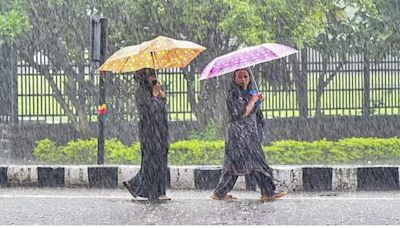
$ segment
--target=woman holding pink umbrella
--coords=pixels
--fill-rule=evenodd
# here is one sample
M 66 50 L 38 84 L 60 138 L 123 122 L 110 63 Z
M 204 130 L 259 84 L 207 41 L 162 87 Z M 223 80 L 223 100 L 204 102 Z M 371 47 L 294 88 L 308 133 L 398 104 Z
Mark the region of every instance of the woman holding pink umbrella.
M 227 105 L 229 116 L 229 120 L 225 148 L 225 159 L 222 174 L 218 184 L 215 189 L 212 198 L 218 200 L 223 200 L 228 201 L 237 199 L 236 197 L 226 194 L 232 190 L 237 180 L 238 176 L 249 175 L 254 176 L 261 191 L 261 200 L 266 201 L 274 200 L 287 194 L 287 192 L 276 192 L 272 171 L 267 164 L 261 145 L 262 133 L 261 125 L 257 121 L 257 102 L 263 100 L 262 94 L 256 93 L 252 93 L 251 72 L 247 69 L 238 69 L 233 74 L 233 80 L 227 95 Z

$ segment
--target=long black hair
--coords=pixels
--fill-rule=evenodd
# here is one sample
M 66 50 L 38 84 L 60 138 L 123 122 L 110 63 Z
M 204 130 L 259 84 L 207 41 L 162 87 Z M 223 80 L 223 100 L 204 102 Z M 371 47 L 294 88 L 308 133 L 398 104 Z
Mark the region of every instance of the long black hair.
M 150 76 L 156 75 L 156 73 L 154 69 L 150 68 L 144 68 L 135 72 L 135 80 L 138 84 L 139 88 L 140 88 L 145 91 L 144 92 L 144 93 L 140 95 L 144 96 L 152 96 L 153 84 L 154 83 L 150 80 Z

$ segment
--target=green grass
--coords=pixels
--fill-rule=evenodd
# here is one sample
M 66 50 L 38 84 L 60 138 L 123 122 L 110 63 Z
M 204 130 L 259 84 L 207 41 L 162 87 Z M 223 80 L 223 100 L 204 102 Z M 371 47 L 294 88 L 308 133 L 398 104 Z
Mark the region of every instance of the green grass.
M 28 76 L 24 77 L 18 76 L 18 103 L 19 101 L 18 112 L 27 121 L 30 116 L 34 116 L 30 120 L 48 122 L 68 122 L 68 118 L 65 115 L 59 103 L 54 99 L 53 92 L 45 78 L 41 76 Z M 342 116 L 351 115 L 362 115 L 364 76 L 360 73 L 343 73 L 334 78 L 327 88 L 322 97 L 321 101 L 322 115 L 328 115 Z M 381 114 L 396 115 L 400 115 L 400 73 L 393 73 L 388 74 L 371 73 L 371 79 L 370 83 L 371 89 L 370 97 L 371 103 L 372 113 L 377 115 Z M 171 120 L 184 120 L 197 119 L 191 112 L 191 108 L 186 94 L 187 84 L 183 75 L 175 74 L 168 77 L 160 73 L 160 80 L 167 88 L 169 111 Z M 296 94 L 294 85 L 289 91 L 280 90 L 276 90 L 268 86 L 259 86 L 265 97 L 263 104 L 264 113 L 267 118 L 294 117 L 299 116 L 298 105 L 296 99 Z M 315 116 L 316 100 L 316 92 L 318 77 L 317 73 L 308 75 L 308 94 L 309 116 Z M 55 75 L 55 81 L 58 87 L 63 93 L 64 89 L 63 79 L 62 75 Z M 196 79 L 195 86 L 197 91 L 199 90 L 200 82 Z M 97 104 L 92 107 L 93 114 L 96 114 Z M 91 117 L 91 121 L 97 121 L 97 115 Z M 394 88 L 390 90 L 382 90 L 386 87 Z

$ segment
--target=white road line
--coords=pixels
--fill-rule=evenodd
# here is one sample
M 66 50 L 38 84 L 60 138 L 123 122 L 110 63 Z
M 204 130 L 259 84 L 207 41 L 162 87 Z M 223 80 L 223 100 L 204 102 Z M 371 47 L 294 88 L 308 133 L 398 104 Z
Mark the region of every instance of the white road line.
M 64 195 L 0 195 L 0 198 L 98 198 L 103 199 L 101 198 L 108 199 L 133 199 L 132 197 L 126 196 L 128 197 L 118 196 L 82 196 L 66 195 L 62 196 Z
M 85 198 L 89 199 L 93 198 L 100 199 L 134 199 L 130 196 L 110 196 L 78 195 L 0 195 L 0 198 Z M 375 197 L 368 198 L 370 197 L 286 197 L 277 200 L 277 201 L 284 200 L 303 200 L 301 201 L 308 200 L 400 200 L 400 197 L 383 197 L 379 198 Z M 182 199 L 188 200 L 193 199 L 212 199 L 207 197 L 198 197 L 200 198 L 192 197 L 175 197 L 171 195 L 173 199 L 183 200 Z M 258 200 L 258 198 L 242 198 L 239 196 L 237 201 L 248 200 Z

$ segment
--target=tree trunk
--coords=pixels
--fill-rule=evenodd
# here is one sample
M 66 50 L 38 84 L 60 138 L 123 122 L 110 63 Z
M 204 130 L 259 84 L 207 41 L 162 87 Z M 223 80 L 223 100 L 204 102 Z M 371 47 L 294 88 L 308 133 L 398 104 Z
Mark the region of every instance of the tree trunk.
M 305 118 L 309 117 L 308 116 L 308 93 L 307 72 L 307 64 L 306 66 L 307 59 L 307 55 L 306 50 L 303 49 L 301 52 L 301 62 L 300 64 L 299 61 L 295 56 L 289 57 L 292 59 L 292 63 L 294 68 L 295 81 L 294 79 L 296 90 L 297 100 L 299 107 L 300 117 Z M 301 63 L 301 68 L 300 70 L 300 65 Z

